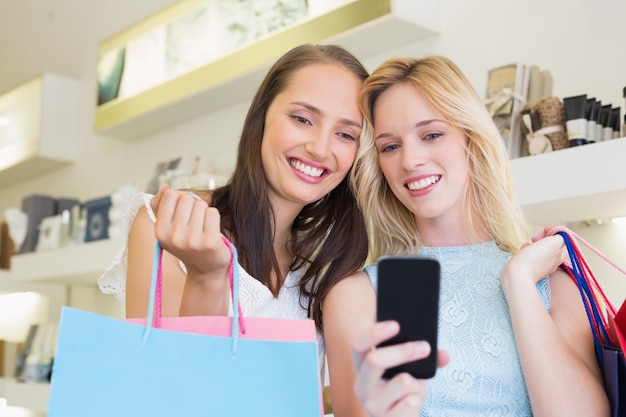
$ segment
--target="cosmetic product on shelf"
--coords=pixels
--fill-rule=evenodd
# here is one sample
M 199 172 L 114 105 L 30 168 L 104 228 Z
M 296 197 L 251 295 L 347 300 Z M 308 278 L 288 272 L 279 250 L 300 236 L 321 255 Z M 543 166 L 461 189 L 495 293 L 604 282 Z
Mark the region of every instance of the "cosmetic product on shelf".
M 587 97 L 586 93 L 581 95 L 567 97 L 563 99 L 566 119 L 566 127 L 568 135 L 569 145 L 571 147 L 583 145 L 587 143 L 587 124 L 586 113 Z

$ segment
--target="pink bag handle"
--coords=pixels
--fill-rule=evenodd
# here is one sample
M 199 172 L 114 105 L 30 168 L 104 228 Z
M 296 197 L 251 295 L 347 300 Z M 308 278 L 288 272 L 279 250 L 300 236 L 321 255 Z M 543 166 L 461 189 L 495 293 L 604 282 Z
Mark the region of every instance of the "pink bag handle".
M 615 308 L 599 284 L 585 257 L 578 243 L 580 242 L 596 254 L 623 274 L 626 275 L 626 271 L 589 243 L 568 228 L 561 226 L 555 226 L 544 229 L 547 235 L 557 235 L 555 234 L 567 235 L 569 241 L 574 250 L 576 259 L 581 266 L 583 278 L 593 291 L 587 296 L 591 299 L 584 299 L 587 309 L 592 302 L 599 306 L 597 295 L 599 293 L 609 313 L 609 317 L 615 317 L 616 313 Z M 606 329 L 610 329 L 610 324 L 605 313 L 599 317 L 601 324 L 590 318 L 590 323 L 592 326 L 596 337 L 601 339 L 601 328 Z M 610 340 L 606 340 L 613 345 L 617 344 L 616 340 L 611 340 L 613 335 L 609 332 L 607 335 Z M 572 277 L 574 275 L 569 266 L 565 266 L 568 272 Z
M 614 262 L 592 245 L 581 237 L 566 227 L 560 226 L 554 226 L 546 229 L 546 233 L 549 235 L 554 235 L 558 232 L 563 232 L 570 236 L 571 240 L 589 278 L 591 278 L 591 282 L 594 288 L 599 292 L 606 303 L 609 310 L 612 314 L 616 314 L 616 310 L 600 286 L 595 277 L 578 244 L 580 242 L 589 249 L 624 275 L 626 275 L 626 270 Z
M 144 333 L 144 343 L 147 341 L 151 328 L 161 328 L 162 306 L 162 263 L 163 249 L 158 241 L 155 243 L 155 253 L 153 263 L 149 302 L 146 323 L 146 329 Z M 233 353 L 236 353 L 239 331 L 242 335 L 246 333 L 244 319 L 239 298 L 239 272 L 236 247 L 222 234 L 222 239 L 229 249 L 231 256 L 231 260 L 229 266 L 229 284 L 231 292 L 231 296 L 234 308 L 234 313 L 231 330 L 231 337 L 233 337 Z

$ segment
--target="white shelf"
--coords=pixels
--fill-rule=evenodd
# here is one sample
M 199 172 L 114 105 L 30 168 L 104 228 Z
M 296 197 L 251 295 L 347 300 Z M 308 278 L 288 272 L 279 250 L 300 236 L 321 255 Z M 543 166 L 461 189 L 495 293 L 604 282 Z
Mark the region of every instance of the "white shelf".
M 137 138 L 228 106 L 250 100 L 270 66 L 277 58 L 293 46 L 304 43 L 334 43 L 342 45 L 362 60 L 388 50 L 437 35 L 440 31 L 441 19 L 440 0 L 433 0 L 426 2 L 411 0 L 355 0 L 336 9 L 262 39 L 213 62 L 170 80 L 137 95 L 103 104 L 96 109 L 95 129 L 111 136 L 126 139 Z M 141 22 L 101 44 L 101 53 L 123 46 L 131 35 L 138 36 L 136 31 L 161 23 L 158 13 L 149 21 Z M 171 7 L 186 5 L 182 2 Z
M 549 153 L 515 159 L 511 161 L 515 185 L 520 203 L 529 222 L 537 226 L 552 225 L 563 225 L 570 222 L 589 220 L 605 220 L 626 215 L 626 171 L 624 157 L 626 153 L 626 137 L 593 144 L 559 150 Z
M 38 413 L 45 413 L 47 410 L 50 386 L 48 383 L 22 383 L 10 378 L 0 378 L 0 398 L 6 398 L 8 406 L 25 408 Z
M 71 284 L 86 284 L 97 285 L 97 279 L 110 263 L 122 245 L 122 239 L 107 239 L 53 250 L 15 255 L 11 260 L 11 276 L 13 281 L 20 283 L 40 283 L 49 282 Z
M 0 96 L 0 187 L 14 184 L 18 181 L 32 177 L 74 162 L 76 155 L 77 119 L 79 85 L 77 80 L 49 73 L 45 73 Z

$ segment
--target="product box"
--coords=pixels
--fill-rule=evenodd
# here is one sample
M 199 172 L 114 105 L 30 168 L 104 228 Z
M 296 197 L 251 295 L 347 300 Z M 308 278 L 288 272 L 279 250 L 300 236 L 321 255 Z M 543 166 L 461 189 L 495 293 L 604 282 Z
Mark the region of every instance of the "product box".
M 39 228 L 42 220 L 47 217 L 53 216 L 56 211 L 56 199 L 50 196 L 44 195 L 39 195 L 35 194 L 23 198 L 22 203 L 22 211 L 26 213 L 28 218 L 27 233 L 23 244 L 20 249 L 20 253 L 29 253 L 35 251 L 37 244 L 39 233 Z
M 55 214 L 63 214 L 64 211 L 71 211 L 71 210 L 75 205 L 80 204 L 79 200 L 70 198 L 57 198 L 56 201 L 56 205 Z
M 86 219 L 87 219 L 84 242 L 88 242 L 95 241 L 109 238 L 108 232 L 109 224 L 109 210 L 111 206 L 111 197 L 109 196 L 99 198 L 87 201 L 83 204 L 83 208 L 86 212 Z

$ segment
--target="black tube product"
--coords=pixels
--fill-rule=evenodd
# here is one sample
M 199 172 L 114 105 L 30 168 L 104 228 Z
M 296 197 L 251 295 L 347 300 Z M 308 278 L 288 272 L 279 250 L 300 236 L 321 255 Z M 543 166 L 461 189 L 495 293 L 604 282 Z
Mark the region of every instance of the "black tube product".
M 620 133 L 621 111 L 621 107 L 616 107 L 612 108 L 612 139 L 616 139 L 620 137 Z
M 563 99 L 566 119 L 566 127 L 568 135 L 569 145 L 570 147 L 583 145 L 587 143 L 586 137 L 587 137 L 586 131 L 587 125 L 586 112 L 587 94 L 577 96 L 567 97 Z
M 585 109 L 587 126 L 586 131 L 586 135 L 587 143 L 595 143 L 595 127 L 596 123 L 595 118 L 595 112 L 596 106 L 595 108 L 596 98 L 588 98 L 587 100 Z
M 610 123 L 611 114 L 612 108 L 611 104 L 602 105 L 601 112 L 602 137 L 602 140 L 607 140 L 612 139 L 612 127 Z
M 602 129 L 603 127 L 601 121 L 601 113 L 602 103 L 600 100 L 596 100 L 595 105 L 595 117 L 596 115 L 595 124 L 595 138 L 597 142 L 601 141 L 602 139 Z

